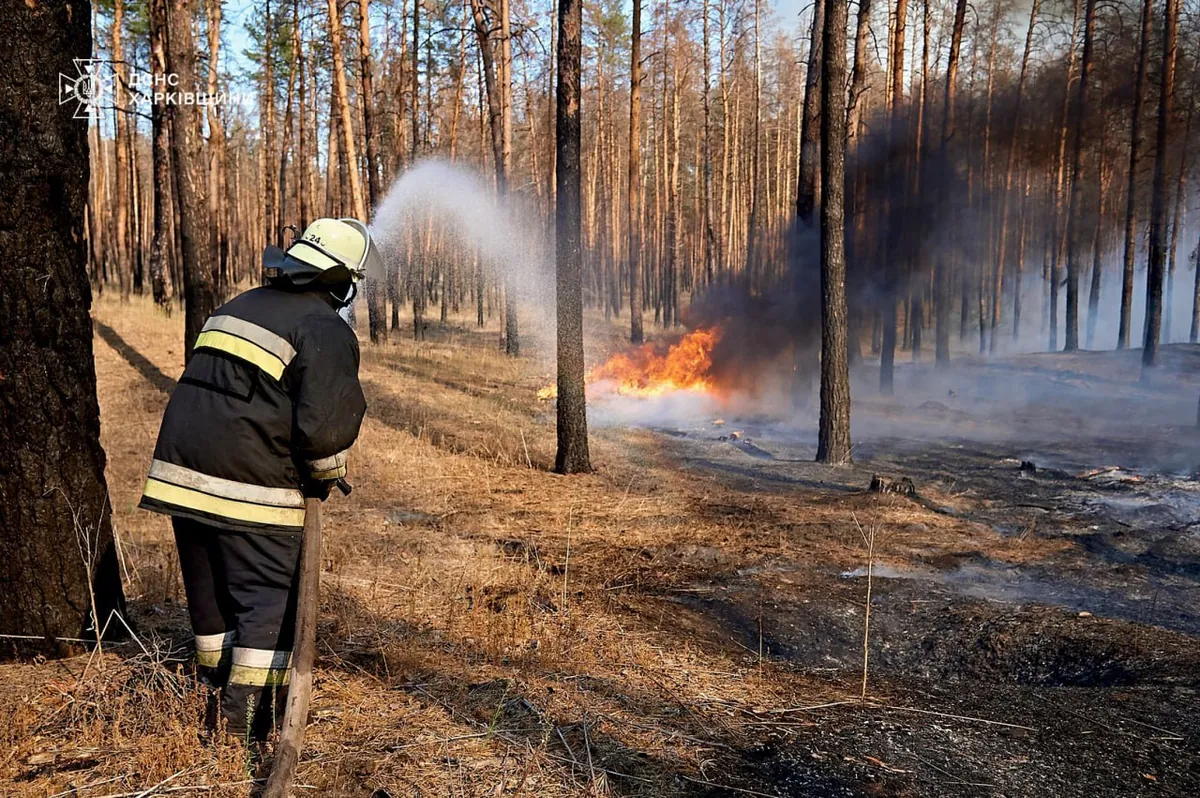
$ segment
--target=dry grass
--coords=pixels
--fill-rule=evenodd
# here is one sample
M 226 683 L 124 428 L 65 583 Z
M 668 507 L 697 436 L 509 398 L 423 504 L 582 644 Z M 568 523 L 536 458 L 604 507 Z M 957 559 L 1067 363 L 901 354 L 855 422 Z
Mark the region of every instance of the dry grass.
M 546 471 L 554 456 L 553 414 L 533 396 L 552 373 L 543 359 L 509 360 L 496 350 L 494 329 L 482 334 L 467 329 L 446 340 L 416 344 L 405 338 L 379 350 L 365 346 L 361 373 L 371 407 L 350 466 L 354 495 L 328 502 L 313 725 L 297 781 L 315 788 L 302 794 L 364 795 L 379 787 L 392 795 L 689 795 L 703 782 L 724 782 L 722 761 L 756 738 L 766 708 L 817 704 L 856 693 L 853 674 L 844 686 L 803 676 L 769 657 L 763 663 L 702 617 L 687 616 L 664 596 L 711 573 L 779 558 L 846 567 L 862 562 L 861 541 L 851 513 L 889 532 L 880 562 L 943 546 L 986 546 L 998 556 L 1032 557 L 1031 543 L 1003 543 L 991 532 L 906 504 L 855 494 L 833 498 L 737 491 L 678 467 L 647 432 L 603 430 L 592 439 L 596 474 L 564 478 Z M 202 739 L 203 699 L 173 657 L 124 644 L 97 658 L 0 666 L 0 793 L 49 796 L 75 787 L 83 795 L 135 794 L 169 778 L 163 789 L 216 784 L 204 795 L 246 794 L 245 776 L 236 749 Z M 182 319 L 161 317 L 145 302 L 122 304 L 105 297 L 93 313 L 103 328 L 95 343 L 109 486 L 127 565 L 126 583 L 142 638 L 181 658 L 189 638 L 168 521 L 134 509 L 167 395 L 154 384 L 182 369 Z

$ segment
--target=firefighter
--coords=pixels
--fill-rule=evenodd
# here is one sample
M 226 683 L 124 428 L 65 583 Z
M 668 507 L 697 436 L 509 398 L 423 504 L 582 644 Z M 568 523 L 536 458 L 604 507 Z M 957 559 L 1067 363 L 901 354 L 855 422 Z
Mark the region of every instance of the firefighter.
M 296 591 L 306 496 L 327 499 L 332 485 L 347 475 L 347 452 L 358 434 L 366 406 L 358 377 L 359 353 L 356 335 L 338 312 L 353 301 L 358 280 L 379 265 L 379 254 L 365 225 L 356 219 L 315 220 L 286 251 L 269 246 L 262 256 L 266 285 L 247 291 L 217 309 L 204 325 L 164 415 L 140 507 L 171 516 L 195 641 L 197 669 L 201 681 L 213 688 L 228 731 L 250 742 L 263 740 L 282 718 L 293 641 Z

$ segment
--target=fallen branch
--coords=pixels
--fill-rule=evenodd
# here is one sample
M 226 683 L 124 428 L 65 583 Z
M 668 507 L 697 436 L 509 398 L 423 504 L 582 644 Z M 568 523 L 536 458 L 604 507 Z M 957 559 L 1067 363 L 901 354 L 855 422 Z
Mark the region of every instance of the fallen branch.
M 878 709 L 909 712 L 960 720 L 980 723 L 1035 732 L 1036 728 L 1032 727 L 970 716 L 966 716 L 908 707 L 882 704 L 867 702 L 865 706 Z

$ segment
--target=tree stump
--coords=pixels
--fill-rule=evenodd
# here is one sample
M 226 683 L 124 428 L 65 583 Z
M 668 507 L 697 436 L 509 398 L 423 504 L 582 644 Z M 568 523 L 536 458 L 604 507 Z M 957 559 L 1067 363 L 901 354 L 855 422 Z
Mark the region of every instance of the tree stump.
M 877 474 L 873 476 L 868 490 L 874 493 L 903 495 L 909 497 L 916 497 L 915 485 L 909 477 L 892 478 L 886 477 Z

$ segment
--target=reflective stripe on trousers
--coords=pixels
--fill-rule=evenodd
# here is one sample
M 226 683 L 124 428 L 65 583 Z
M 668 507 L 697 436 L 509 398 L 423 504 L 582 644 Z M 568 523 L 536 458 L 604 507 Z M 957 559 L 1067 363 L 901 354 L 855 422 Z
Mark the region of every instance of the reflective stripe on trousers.
M 223 633 L 204 635 L 195 635 L 196 660 L 198 665 L 211 668 L 219 668 L 223 660 L 229 660 L 234 640 L 234 631 L 228 631 Z
M 289 679 L 291 651 L 283 651 L 238 647 L 234 647 L 232 668 L 230 672 L 229 683 L 256 686 L 269 686 L 286 685 Z

